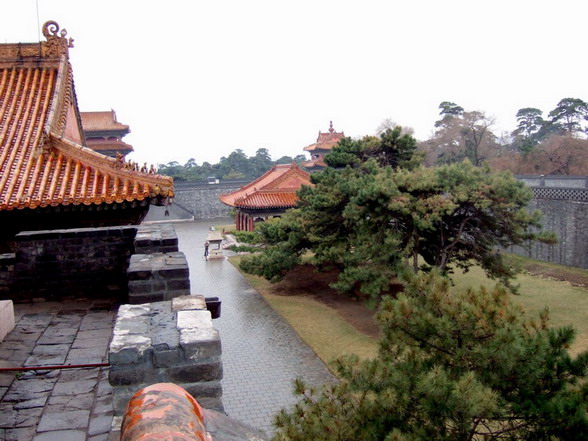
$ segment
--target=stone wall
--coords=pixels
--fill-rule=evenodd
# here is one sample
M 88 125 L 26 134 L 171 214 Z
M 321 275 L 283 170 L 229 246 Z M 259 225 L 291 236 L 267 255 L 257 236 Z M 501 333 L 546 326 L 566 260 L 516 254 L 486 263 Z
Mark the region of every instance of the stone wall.
M 134 260 L 151 259 L 150 255 L 166 256 L 168 252 L 172 257 L 166 258 L 162 268 L 177 270 L 173 263 L 183 258 L 185 269 L 180 276 L 176 271 L 168 272 L 170 283 L 165 283 L 163 288 L 170 291 L 173 295 L 157 299 L 161 300 L 185 294 L 189 287 L 188 270 L 184 255 L 178 252 L 178 241 L 173 224 L 162 224 L 24 232 L 17 234 L 15 243 L 17 253 L 0 255 L 0 299 L 11 299 L 15 301 L 26 301 L 32 298 L 56 298 L 88 296 L 114 296 L 126 301 L 129 287 L 128 271 L 132 255 L 144 256 Z
M 574 190 L 581 193 L 577 199 L 585 200 L 572 200 L 563 197 L 570 197 L 570 192 L 565 189 L 559 191 L 541 192 L 542 189 L 534 189 L 536 197 L 530 205 L 529 209 L 540 209 L 543 213 L 542 223 L 545 230 L 554 232 L 558 239 L 558 244 L 548 245 L 537 243 L 532 244 L 529 248 L 521 247 L 511 247 L 509 251 L 535 259 L 565 265 L 582 268 L 588 268 L 588 190 Z
M 219 198 L 221 194 L 229 193 L 238 189 L 249 182 L 246 181 L 236 181 L 232 182 L 223 182 L 219 184 L 176 183 L 174 187 L 175 193 L 174 202 L 180 205 L 192 213 L 195 219 L 208 219 L 230 217 L 231 208 L 220 202 Z
M 544 230 L 554 232 L 558 239 L 558 243 L 553 245 L 534 243 L 527 247 L 509 247 L 510 252 L 535 259 L 564 265 L 582 268 L 588 268 L 588 176 L 527 176 L 516 177 L 533 189 L 534 197 L 528 209 L 539 210 L 543 213 L 542 223 Z
M 3 254 L 0 254 L 0 299 L 9 297 L 14 278 L 14 266 L 16 258 L 14 253 L 7 253 Z
M 133 243 L 137 230 L 135 226 L 114 227 L 22 232 L 16 236 L 15 278 L 10 297 L 17 301 L 38 297 L 49 298 L 57 298 L 71 296 L 88 296 L 113 295 L 126 297 L 127 289 L 127 279 L 126 270 L 134 247 Z
M 223 411 L 221 381 L 223 374 L 221 355 L 221 343 L 218 331 L 213 327 L 210 312 L 206 310 L 205 298 L 201 296 L 183 296 L 169 301 L 149 303 L 138 305 L 122 305 L 118 312 L 109 351 L 109 360 L 110 364 L 109 381 L 113 388 L 113 404 L 115 415 L 122 415 L 129 400 L 136 391 L 150 384 L 162 382 L 171 382 L 179 385 L 188 391 L 205 408 Z
M 168 300 L 184 295 L 190 295 L 189 267 L 183 252 L 172 252 L 170 253 L 136 254 L 132 255 L 127 272 L 129 297 L 128 302 L 132 304 L 136 304 Z

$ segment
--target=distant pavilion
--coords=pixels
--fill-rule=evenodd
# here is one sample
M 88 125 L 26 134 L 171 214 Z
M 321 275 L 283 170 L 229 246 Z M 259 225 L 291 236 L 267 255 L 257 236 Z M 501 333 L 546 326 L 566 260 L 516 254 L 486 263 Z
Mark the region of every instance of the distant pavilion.
M 108 111 L 80 112 L 83 130 L 85 135 L 87 146 L 97 152 L 107 156 L 115 158 L 119 153 L 123 158 L 128 154 L 133 152 L 133 147 L 122 141 L 122 138 L 130 132 L 129 126 L 121 123 L 117 121 L 116 114 L 114 110 Z
M 220 201 L 236 209 L 235 222 L 237 231 L 253 231 L 256 223 L 265 221 L 271 218 L 279 217 L 288 209 L 295 207 L 297 202 L 296 192 L 304 185 L 311 185 L 309 173 L 300 168 L 296 163 L 276 165 L 262 176 L 250 183 L 231 193 L 220 195 Z
M 302 150 L 309 152 L 311 156 L 311 159 L 302 163 L 303 167 L 311 172 L 318 171 L 324 169 L 326 165 L 323 159 L 326 154 L 342 139 L 345 137 L 344 132 L 336 132 L 331 121 L 330 122 L 330 126 L 327 133 L 319 132 L 319 133 L 316 143 L 309 145 Z

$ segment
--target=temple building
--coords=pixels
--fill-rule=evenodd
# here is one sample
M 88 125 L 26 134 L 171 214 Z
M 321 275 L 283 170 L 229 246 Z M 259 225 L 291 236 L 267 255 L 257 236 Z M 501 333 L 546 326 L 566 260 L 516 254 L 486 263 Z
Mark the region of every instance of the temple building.
M 250 183 L 233 192 L 219 196 L 220 200 L 227 205 L 236 209 L 235 217 L 236 229 L 240 231 L 253 231 L 256 223 L 265 221 L 271 218 L 279 217 L 288 209 L 295 207 L 297 202 L 296 192 L 304 185 L 311 185 L 309 173 L 301 169 L 296 163 L 276 165 L 262 176 Z
M 331 120 L 328 132 L 324 133 L 319 131 L 319 134 L 316 143 L 309 145 L 302 150 L 309 152 L 311 156 L 311 159 L 302 163 L 303 167 L 311 172 L 318 171 L 324 169 L 326 165 L 323 159 L 326 154 L 342 139 L 345 137 L 344 132 L 337 132 L 334 130 L 332 121 Z
M 146 214 L 150 204 L 167 205 L 174 194 L 172 178 L 159 175 L 118 158 L 107 157 L 88 148 L 74 88 L 72 69 L 69 60 L 69 48 L 73 47 L 71 37 L 54 22 L 46 22 L 42 28 L 46 41 L 35 43 L 0 44 L 0 225 L 0 244 L 6 244 L 18 231 L 138 224 Z
M 133 147 L 122 141 L 122 138 L 130 132 L 129 126 L 118 122 L 114 110 L 108 111 L 84 112 L 80 113 L 82 124 L 87 146 L 95 151 L 104 155 L 116 158 L 118 153 L 124 157 L 133 151 Z

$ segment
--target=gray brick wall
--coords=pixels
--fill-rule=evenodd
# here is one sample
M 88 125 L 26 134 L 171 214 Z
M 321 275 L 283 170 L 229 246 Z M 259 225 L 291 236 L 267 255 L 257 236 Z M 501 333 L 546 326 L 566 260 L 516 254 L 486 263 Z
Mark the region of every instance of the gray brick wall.
M 69 296 L 98 296 L 106 293 L 124 296 L 127 290 L 126 269 L 134 248 L 133 243 L 137 228 L 133 226 L 90 228 L 26 232 L 19 233 L 16 237 L 15 279 L 11 296 L 16 301 L 37 297 L 50 298 L 61 298 Z
M 0 255 L 0 299 L 4 299 L 9 297 L 11 287 L 13 283 L 14 275 L 14 266 L 16 259 L 14 253 L 5 253 Z
M 221 194 L 229 193 L 238 189 L 247 182 L 233 182 L 210 185 L 206 184 L 188 183 L 175 184 L 175 194 L 174 201 L 192 213 L 195 219 L 209 219 L 226 217 L 230 217 L 231 208 L 220 202 L 219 198 Z
M 544 213 L 542 222 L 545 230 L 552 231 L 558 236 L 558 243 L 553 245 L 546 245 L 538 243 L 532 244 L 530 248 L 518 247 L 511 247 L 509 251 L 535 259 L 565 265 L 582 268 L 588 268 L 588 201 L 579 201 L 559 199 L 536 198 L 530 205 L 529 209 L 539 209 Z

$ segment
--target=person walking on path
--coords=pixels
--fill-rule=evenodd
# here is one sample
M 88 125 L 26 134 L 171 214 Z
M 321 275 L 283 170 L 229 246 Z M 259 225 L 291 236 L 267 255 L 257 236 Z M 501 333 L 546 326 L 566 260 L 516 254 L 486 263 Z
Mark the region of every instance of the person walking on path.
M 207 240 L 204 245 L 204 254 L 205 260 L 208 260 L 209 248 L 209 243 Z

